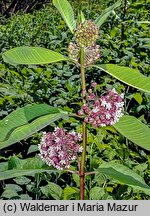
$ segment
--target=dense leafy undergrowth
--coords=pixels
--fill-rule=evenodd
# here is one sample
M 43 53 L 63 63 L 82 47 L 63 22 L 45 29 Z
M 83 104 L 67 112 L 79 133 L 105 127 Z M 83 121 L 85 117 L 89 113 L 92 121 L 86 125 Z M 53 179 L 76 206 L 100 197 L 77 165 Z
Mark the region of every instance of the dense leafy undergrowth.
M 55 107 L 62 108 L 67 111 L 77 112 L 81 105 L 81 91 L 80 74 L 78 68 L 69 64 L 64 62 L 46 66 L 18 66 L 16 67 L 5 64 L 0 55 L 0 117 L 1 119 L 18 107 L 33 103 L 46 103 Z M 12 169 L 12 179 L 7 176 L 0 176 L 0 179 L 7 179 L 0 181 L 0 193 L 1 199 L 79 199 L 79 177 L 74 174 L 69 174 L 63 171 L 59 173 L 55 170 L 49 172 L 35 173 L 31 173 L 30 176 L 26 176 L 25 169 L 39 169 L 42 167 L 48 168 L 41 160 L 38 155 L 37 145 L 42 133 L 38 133 L 30 138 L 5 149 L 0 151 L 0 171 Z M 150 6 L 143 1 L 130 1 L 127 6 L 126 10 L 120 7 L 116 12 L 116 14 L 112 13 L 108 20 L 103 25 L 100 30 L 100 37 L 97 43 L 101 48 L 101 57 L 98 63 L 114 63 L 139 69 L 145 76 L 149 76 L 149 33 L 147 19 L 148 21 L 148 9 Z M 52 4 L 45 8 L 30 14 L 20 14 L 13 16 L 9 19 L 2 18 L 2 23 L 0 26 L 0 47 L 1 53 L 10 48 L 23 45 L 30 46 L 39 46 L 60 52 L 65 55 L 67 54 L 67 48 L 72 36 L 67 28 L 65 24 Z M 150 153 L 132 143 L 117 132 L 114 128 L 110 127 L 95 129 L 88 125 L 88 144 L 87 171 L 92 171 L 97 168 L 103 161 L 116 161 L 127 166 L 143 177 L 146 183 L 150 186 Z M 125 92 L 125 112 L 138 118 L 147 125 L 149 124 L 149 117 L 150 103 L 148 94 L 139 91 L 125 85 L 99 70 L 94 68 L 86 71 L 87 84 L 93 81 L 99 83 L 98 88 L 102 93 L 107 87 L 112 86 L 118 90 Z M 145 199 L 149 199 L 150 197 L 142 192 L 120 183 L 102 174 L 98 174 L 94 176 L 86 176 L 86 182 L 85 195 L 86 199 L 133 199 L 138 200 Z M 89 1 L 82 1 L 81 6 L 75 1 L 70 1 L 77 14 L 80 8 L 88 19 L 95 19 L 101 12 L 107 6 L 111 5 L 112 1 L 104 1 L 93 0 Z M 69 130 L 74 129 L 80 133 L 81 127 L 74 117 L 50 124 L 45 130 L 52 130 L 55 125 L 63 127 Z M 18 176 L 15 170 L 17 168 L 23 170 L 22 177 Z M 76 163 L 72 163 L 72 169 L 75 169 Z

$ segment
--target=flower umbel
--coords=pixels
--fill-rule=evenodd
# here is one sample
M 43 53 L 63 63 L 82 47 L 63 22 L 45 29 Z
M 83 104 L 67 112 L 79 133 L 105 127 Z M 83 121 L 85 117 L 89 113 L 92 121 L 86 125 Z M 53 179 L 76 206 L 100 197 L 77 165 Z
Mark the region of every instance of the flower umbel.
M 100 46 L 98 45 L 93 45 L 95 46 L 85 47 L 84 48 L 85 53 L 84 60 L 84 66 L 90 65 L 94 63 L 94 62 L 100 58 Z M 80 48 L 77 44 L 70 42 L 69 46 L 68 47 L 69 56 L 79 67 L 80 63 Z
M 84 22 L 80 23 L 78 27 L 76 28 L 74 33 L 75 39 L 75 43 L 70 42 L 69 46 L 68 47 L 69 56 L 79 67 L 80 65 L 80 59 L 81 55 L 80 50 L 81 52 L 81 47 L 84 47 L 84 67 L 85 67 L 92 64 L 98 59 L 100 58 L 100 46 L 98 45 L 96 45 L 96 41 L 99 36 L 99 29 L 97 25 L 93 22 L 90 20 L 85 20 Z
M 38 145 L 40 152 L 40 156 L 44 162 L 45 161 L 49 166 L 51 165 L 60 170 L 62 170 L 70 167 L 70 163 L 78 157 L 78 153 L 82 152 L 82 148 L 78 143 L 81 139 L 81 134 L 79 134 L 73 131 L 71 132 L 67 132 L 62 128 L 57 128 L 59 127 L 55 128 L 54 132 L 47 132 L 49 133 L 44 132 L 39 145 Z
M 84 22 L 79 24 L 79 25 L 75 30 L 75 39 L 77 44 L 82 47 L 85 46 L 91 46 L 95 45 L 95 43 L 99 35 L 99 29 L 97 25 L 93 22 L 90 20 L 85 20 Z
M 93 93 L 92 89 L 90 89 L 90 93 L 87 97 L 87 104 L 83 104 L 82 109 L 77 113 L 80 115 L 84 115 L 85 117 L 84 121 L 93 125 L 95 128 L 100 126 L 102 127 L 115 124 L 118 120 L 119 122 L 119 118 L 123 116 L 123 108 L 124 104 L 123 99 L 123 94 L 119 95 L 116 91 L 115 89 L 110 90 L 109 89 L 107 94 L 100 97 L 98 97 Z M 93 86 L 92 84 L 91 87 L 95 86 L 95 82 Z

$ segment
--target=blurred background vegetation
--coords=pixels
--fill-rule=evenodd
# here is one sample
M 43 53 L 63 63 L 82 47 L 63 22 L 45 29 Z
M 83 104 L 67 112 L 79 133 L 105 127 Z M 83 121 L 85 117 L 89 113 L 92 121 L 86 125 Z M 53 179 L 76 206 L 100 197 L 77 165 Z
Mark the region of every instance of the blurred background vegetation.
M 61 108 L 67 111 L 77 112 L 81 104 L 81 95 L 80 76 L 78 68 L 65 62 L 44 66 L 19 66 L 15 67 L 4 63 L 2 59 L 2 53 L 11 48 L 18 46 L 39 46 L 54 50 L 63 54 L 67 55 L 67 48 L 69 43 L 72 39 L 72 35 L 56 9 L 52 4 L 51 0 L 37 0 L 33 1 L 25 0 L 2 0 L 0 4 L 0 107 L 0 117 L 1 119 L 18 107 L 33 103 L 46 103 L 53 106 Z M 137 69 L 146 76 L 150 76 L 150 60 L 149 56 L 150 42 L 150 30 L 148 22 L 149 18 L 150 4 L 147 0 L 123 0 L 122 6 L 113 12 L 109 18 L 100 29 L 100 36 L 97 42 L 101 48 L 101 57 L 97 63 L 110 63 L 122 65 Z M 102 161 L 109 161 L 113 160 L 120 161 L 133 169 L 145 179 L 146 183 L 150 185 L 150 153 L 147 151 L 135 145 L 116 132 L 112 127 L 101 128 L 95 132 L 89 125 L 88 132 L 88 153 L 89 155 L 87 159 L 88 171 L 98 167 Z M 24 177 L 1 181 L 0 193 L 2 199 L 56 199 L 52 192 L 46 193 L 51 181 L 63 189 L 63 199 L 78 199 L 79 195 L 79 181 L 78 176 L 67 175 L 63 173 L 60 175 L 52 174 L 54 175 L 39 174 L 28 178 Z M 99 91 L 102 92 L 111 85 L 119 92 L 125 91 L 125 112 L 137 117 L 144 123 L 149 125 L 150 111 L 150 97 L 145 93 L 139 91 L 131 87 L 124 85 L 110 76 L 96 69 L 88 69 L 86 74 L 87 84 L 95 80 L 99 85 Z M 87 177 L 86 182 L 87 185 L 86 192 L 87 199 L 150 199 L 147 195 L 107 178 L 101 174 L 94 177 Z M 31 138 L 16 144 L 0 152 L 0 169 L 3 162 L 9 162 L 13 167 L 15 158 L 24 159 L 36 155 L 40 134 L 36 134 Z M 82 10 L 86 18 L 94 20 L 103 10 L 115 2 L 114 0 L 73 0 L 69 1 L 74 9 L 77 17 L 79 10 Z M 68 121 L 57 122 L 56 124 L 71 129 L 81 130 L 80 126 L 76 120 L 73 118 Z M 100 192 L 95 196 L 97 190 Z M 47 130 L 52 129 L 49 126 Z

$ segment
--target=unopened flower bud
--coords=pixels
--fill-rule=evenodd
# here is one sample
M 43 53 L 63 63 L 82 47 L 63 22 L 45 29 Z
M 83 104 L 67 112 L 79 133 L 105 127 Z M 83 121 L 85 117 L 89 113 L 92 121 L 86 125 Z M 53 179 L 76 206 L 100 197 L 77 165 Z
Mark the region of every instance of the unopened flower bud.
M 93 46 L 95 43 L 99 35 L 99 31 L 98 26 L 91 21 L 92 20 L 86 20 L 82 23 L 80 23 L 80 25 L 75 29 L 75 33 L 76 43 L 80 46 L 82 47 L 87 46 Z
M 96 81 L 95 83 L 94 81 L 91 85 L 91 87 L 95 88 L 97 85 Z

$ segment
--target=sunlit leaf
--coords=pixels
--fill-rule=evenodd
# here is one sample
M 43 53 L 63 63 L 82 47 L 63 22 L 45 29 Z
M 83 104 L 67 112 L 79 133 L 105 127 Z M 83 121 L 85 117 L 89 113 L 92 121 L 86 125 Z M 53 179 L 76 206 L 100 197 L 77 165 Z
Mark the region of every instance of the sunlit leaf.
M 20 141 L 29 137 L 33 134 L 50 124 L 57 120 L 61 118 L 63 118 L 68 115 L 65 113 L 61 113 L 58 109 L 45 104 L 41 104 L 37 105 L 27 106 L 16 110 L 2 120 L 0 122 L 0 133 L 1 137 L 0 144 L 0 149 L 10 146 L 10 145 Z
M 150 93 L 150 77 L 147 77 L 140 73 L 138 70 L 127 67 L 115 65 L 116 64 L 104 64 L 100 65 L 94 65 L 92 66 L 100 69 L 104 71 L 122 82 L 133 87 L 145 92 Z
M 9 136 L 7 140 L 0 142 L 0 149 L 7 147 L 15 143 L 20 141 L 21 140 L 28 138 L 32 135 L 38 131 L 42 129 L 48 125 L 54 122 L 55 121 L 60 120 L 58 119 L 63 118 L 63 114 L 62 113 L 58 113 L 56 114 L 51 114 L 40 117 L 30 123 L 26 125 L 24 125 L 15 129 Z
M 5 119 L 0 120 L 0 142 L 3 141 L 7 140 L 7 139 L 12 131 L 18 127 L 25 125 L 38 117 L 43 116 L 47 114 L 52 114 L 59 113 L 59 111 L 58 109 L 53 107 L 46 104 L 35 104 L 33 105 L 28 105 L 24 107 L 16 109 L 16 110 L 12 112 L 4 118 Z
M 70 4 L 67 0 L 53 0 L 53 3 L 56 8 L 57 8 L 61 15 L 64 20 L 68 26 L 72 33 L 73 33 L 73 31 L 76 27 L 76 23 L 74 17 L 74 13 L 72 8 Z
M 63 200 L 64 198 L 64 200 L 68 200 L 72 198 L 72 196 L 73 198 L 75 194 L 79 194 L 79 188 L 75 187 L 71 187 L 67 186 L 68 187 L 65 187 L 63 192 L 64 196 Z
M 34 64 L 47 64 L 62 61 L 67 60 L 67 57 L 65 57 L 61 54 L 45 48 L 39 47 L 31 47 L 24 46 L 20 47 L 17 47 L 9 50 L 4 53 L 3 56 L 2 55 L 4 61 L 14 65 L 23 64 L 33 65 Z
M 114 125 L 115 129 L 121 133 L 124 136 L 136 144 L 145 149 L 150 151 L 150 128 L 146 125 L 141 122 L 141 121 L 136 118 L 132 116 L 127 115 L 123 115 L 125 116 L 121 117 L 119 121 Z
M 85 17 L 82 11 L 79 13 L 78 14 L 77 21 L 77 25 L 81 24 L 80 23 L 85 21 Z

